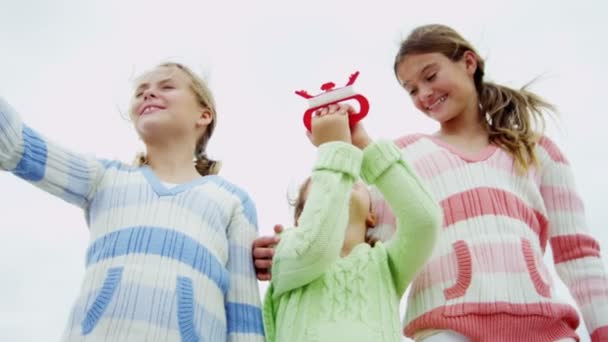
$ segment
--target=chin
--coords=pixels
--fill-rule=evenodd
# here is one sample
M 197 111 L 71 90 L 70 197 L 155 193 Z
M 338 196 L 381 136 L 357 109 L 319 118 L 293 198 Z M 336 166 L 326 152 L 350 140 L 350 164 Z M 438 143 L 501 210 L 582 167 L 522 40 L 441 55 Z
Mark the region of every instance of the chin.
M 452 120 L 457 116 L 451 113 L 440 112 L 438 113 L 427 113 L 428 116 L 439 123 L 442 124 L 446 123 Z
M 145 142 L 152 141 L 150 140 L 155 140 L 164 135 L 166 131 L 165 126 L 161 125 L 149 123 L 138 123 L 135 128 L 140 138 Z

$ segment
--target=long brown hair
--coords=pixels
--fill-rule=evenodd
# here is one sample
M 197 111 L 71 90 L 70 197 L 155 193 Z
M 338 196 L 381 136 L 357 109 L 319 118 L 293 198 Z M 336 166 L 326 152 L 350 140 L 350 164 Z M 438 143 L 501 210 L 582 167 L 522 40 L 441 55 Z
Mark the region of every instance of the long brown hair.
M 494 83 L 484 81 L 484 61 L 475 50 L 472 45 L 453 29 L 443 25 L 434 24 L 416 27 L 401 44 L 394 63 L 394 71 L 397 75 L 397 68 L 406 56 L 411 54 L 440 53 L 453 61 L 459 61 L 468 50 L 476 55 L 477 68 L 474 74 L 474 82 L 479 99 L 481 121 L 489 134 L 490 142 L 494 143 L 512 155 L 519 170 L 525 171 L 532 165 L 537 165 L 537 157 L 534 149 L 545 127 L 544 113 L 555 111 L 555 107 L 539 96 L 527 90 L 530 82 L 518 90 Z
M 206 150 L 207 145 L 215 129 L 217 122 L 217 115 L 215 102 L 211 91 L 205 81 L 198 76 L 190 69 L 183 64 L 172 62 L 168 62 L 159 65 L 158 67 L 176 68 L 182 71 L 189 77 L 191 82 L 190 87 L 197 99 L 200 105 L 209 110 L 212 116 L 212 120 L 207 127 L 204 133 L 197 142 L 194 154 L 194 161 L 196 169 L 202 176 L 214 174 L 218 174 L 221 167 L 221 162 L 208 158 Z M 137 155 L 135 162 L 138 166 L 146 164 L 147 159 L 144 153 Z

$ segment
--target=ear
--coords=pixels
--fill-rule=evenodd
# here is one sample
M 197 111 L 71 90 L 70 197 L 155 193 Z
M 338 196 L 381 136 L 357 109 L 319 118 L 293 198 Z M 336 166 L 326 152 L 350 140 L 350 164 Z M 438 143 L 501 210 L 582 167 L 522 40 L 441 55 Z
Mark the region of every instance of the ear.
M 368 228 L 373 228 L 376 226 L 377 220 L 375 213 L 374 213 L 371 211 L 369 212 L 368 213 L 365 221 L 367 229 Z
M 207 126 L 213 121 L 213 116 L 210 110 L 206 108 L 204 108 L 200 111 L 200 115 L 196 123 L 198 127 Z
M 462 59 L 464 63 L 466 70 L 469 75 L 473 76 L 476 70 L 477 70 L 478 64 L 477 56 L 473 51 L 469 50 L 468 50 L 464 52 Z

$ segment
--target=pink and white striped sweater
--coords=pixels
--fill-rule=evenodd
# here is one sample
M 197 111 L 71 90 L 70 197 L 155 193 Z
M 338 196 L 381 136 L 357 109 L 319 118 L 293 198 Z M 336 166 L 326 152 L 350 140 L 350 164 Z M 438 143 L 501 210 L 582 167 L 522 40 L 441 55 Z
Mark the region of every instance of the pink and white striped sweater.
M 404 328 L 404 334 L 410 337 L 426 329 L 450 329 L 468 336 L 474 341 L 552 341 L 568 337 L 578 338 L 575 331 L 580 321 L 574 308 L 555 299 L 552 283 L 542 259 L 548 241 L 552 249 L 557 272 L 577 302 L 593 341 L 608 341 L 608 279 L 600 255 L 599 243 L 588 233 L 582 201 L 575 191 L 574 182 L 567 160 L 551 140 L 543 136 L 536 148 L 541 167 L 530 169 L 525 175 L 517 174 L 511 155 L 492 144 L 475 156 L 467 156 L 438 139 L 427 135 L 417 134 L 397 139 L 405 160 L 411 163 L 440 203 L 444 213 L 444 223 L 432 257 L 413 283 L 409 293 Z M 380 222 L 373 234 L 384 241 L 391 237 L 395 226 L 394 217 L 378 193 L 373 192 L 374 208 Z

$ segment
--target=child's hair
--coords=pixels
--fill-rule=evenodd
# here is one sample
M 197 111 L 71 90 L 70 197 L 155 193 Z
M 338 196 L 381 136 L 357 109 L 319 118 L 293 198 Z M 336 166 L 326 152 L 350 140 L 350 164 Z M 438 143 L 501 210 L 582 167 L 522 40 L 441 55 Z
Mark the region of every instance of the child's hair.
M 311 181 L 311 177 L 307 177 L 305 181 L 300 185 L 297 196 L 294 200 L 290 200 L 290 205 L 294 206 L 294 225 L 297 226 L 297 222 L 303 211 L 308 196 L 307 192 Z M 365 242 L 372 246 L 379 240 L 366 234 Z
M 307 177 L 305 181 L 300 185 L 297 196 L 294 200 L 290 201 L 290 203 L 294 208 L 294 225 L 297 225 L 297 222 L 303 211 L 306 200 L 306 193 L 310 183 L 311 183 L 311 177 Z
M 484 81 L 484 61 L 470 44 L 457 32 L 451 28 L 443 25 L 433 24 L 418 27 L 412 31 L 406 39 L 402 42 L 394 62 L 394 71 L 397 75 L 397 68 L 406 56 L 411 54 L 440 53 L 453 61 L 459 61 L 467 50 L 475 54 L 477 62 L 477 69 L 474 74 L 474 83 L 479 97 L 481 120 L 489 134 L 490 141 L 498 145 L 514 157 L 517 168 L 522 171 L 526 171 L 532 164 L 537 165 L 537 157 L 534 150 L 535 145 L 539 139 L 545 124 L 543 115 L 544 111 L 554 111 L 554 107 L 539 96 L 527 90 L 529 83 L 517 90 L 501 85 Z M 539 123 L 541 127 L 539 131 L 534 130 Z
M 198 140 L 194 153 L 194 158 L 195 166 L 199 174 L 203 176 L 218 174 L 221 167 L 221 163 L 207 157 L 206 148 L 208 143 L 214 131 L 217 121 L 217 115 L 215 102 L 211 91 L 204 80 L 198 76 L 190 69 L 183 64 L 172 62 L 166 62 L 157 66 L 161 67 L 176 68 L 182 71 L 189 77 L 191 82 L 190 87 L 199 101 L 200 105 L 209 110 L 212 116 L 212 120 L 207 127 L 204 133 Z M 139 166 L 146 164 L 147 160 L 145 154 L 141 153 L 136 156 L 135 164 Z

